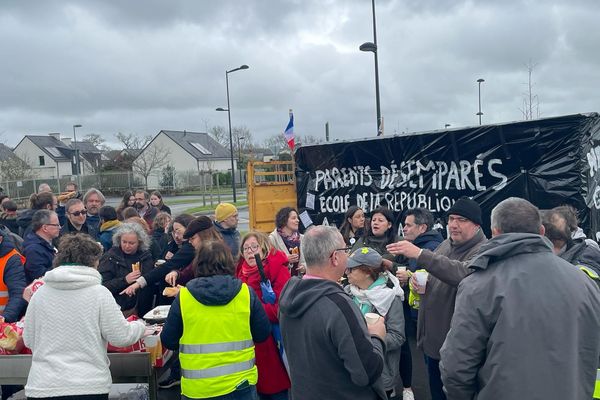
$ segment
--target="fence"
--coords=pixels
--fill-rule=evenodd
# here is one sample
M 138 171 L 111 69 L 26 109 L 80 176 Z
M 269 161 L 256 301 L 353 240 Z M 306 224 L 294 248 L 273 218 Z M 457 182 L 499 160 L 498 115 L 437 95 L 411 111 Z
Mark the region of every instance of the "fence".
M 63 191 L 67 183 L 72 181 L 78 183 L 80 192 L 84 192 L 93 187 L 99 189 L 106 195 L 121 196 L 125 191 L 138 189 L 157 190 L 167 193 L 172 193 L 190 191 L 197 191 L 202 192 L 213 191 L 222 192 L 231 187 L 231 180 L 230 173 L 209 172 L 201 173 L 192 171 L 174 172 L 173 177 L 165 177 L 157 174 L 149 176 L 147 188 L 144 177 L 131 171 L 125 172 L 108 172 L 91 175 L 87 175 L 58 178 L 37 178 L 12 181 L 4 181 L 0 183 L 4 194 L 16 200 L 26 199 L 33 193 L 37 192 L 39 184 L 47 183 L 55 194 Z M 238 172 L 236 172 L 236 187 L 245 186 L 245 171 L 242 171 L 243 183 L 238 182 Z

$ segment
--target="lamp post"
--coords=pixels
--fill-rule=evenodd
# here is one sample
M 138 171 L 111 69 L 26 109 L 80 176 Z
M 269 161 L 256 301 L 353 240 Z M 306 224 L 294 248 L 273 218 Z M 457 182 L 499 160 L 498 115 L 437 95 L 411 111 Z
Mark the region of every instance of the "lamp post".
M 382 116 L 381 118 L 380 101 L 379 81 L 378 64 L 378 52 L 376 30 L 375 0 L 372 0 L 373 33 L 373 42 L 366 42 L 359 46 L 359 51 L 369 52 L 373 52 L 374 56 L 375 70 L 375 78 L 376 100 L 377 126 L 377 136 L 383 135 Z
M 241 154 L 241 148 L 240 141 L 246 138 L 244 137 L 239 137 L 239 135 L 237 139 L 238 149 L 238 168 L 240 179 L 240 184 L 244 183 L 243 182 L 242 175 L 242 169 L 240 166 L 241 161 L 242 163 Z
M 241 65 L 240 67 L 230 70 L 226 70 L 226 81 L 227 103 L 227 109 L 217 108 L 216 111 L 227 111 L 228 115 L 229 136 L 230 146 L 231 170 L 232 171 L 231 175 L 232 181 L 233 200 L 234 204 L 237 200 L 236 194 L 235 179 L 234 155 L 233 148 L 232 128 L 231 123 L 230 106 L 230 102 L 228 80 L 228 74 L 240 70 L 244 70 L 249 68 L 248 65 Z
M 483 114 L 481 110 L 481 83 L 485 82 L 485 80 L 481 78 L 480 77 L 477 81 L 478 85 L 478 97 L 479 111 L 476 115 L 480 116 L 479 117 L 479 125 L 482 125 L 482 116 Z
M 79 181 L 80 168 L 79 152 L 77 144 L 76 133 L 76 128 L 80 128 L 83 126 L 80 124 L 75 124 L 74 126 L 73 124 L 73 129 L 74 141 L 73 141 L 75 149 L 75 154 L 76 174 Z M 78 183 L 79 187 L 81 186 L 79 182 Z

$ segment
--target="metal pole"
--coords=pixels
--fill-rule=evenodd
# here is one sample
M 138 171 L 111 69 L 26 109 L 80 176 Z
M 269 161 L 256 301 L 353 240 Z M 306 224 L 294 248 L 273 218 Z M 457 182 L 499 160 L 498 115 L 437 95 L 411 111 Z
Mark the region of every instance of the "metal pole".
M 376 101 L 377 123 L 377 136 L 383 135 L 382 121 L 381 117 L 380 102 L 379 77 L 378 68 L 378 50 L 376 30 L 376 21 L 375 4 L 375 0 L 372 0 L 372 7 L 373 27 L 373 31 L 374 43 L 376 48 L 374 52 L 375 70 Z
M 482 121 L 481 104 L 481 82 L 479 82 L 478 87 L 478 94 L 479 112 L 478 111 L 479 118 L 479 125 L 482 125 Z
M 241 166 L 240 168 L 241 160 L 241 150 L 240 139 L 241 139 L 238 135 L 237 139 L 238 145 L 238 166 L 239 178 L 240 185 L 243 183 L 242 170 Z
M 226 71 L 226 80 L 227 102 L 228 121 L 229 129 L 230 148 L 231 164 L 231 174 L 232 184 L 233 202 L 235 203 L 237 200 L 236 194 L 235 179 L 234 157 L 233 148 L 232 128 L 231 126 L 230 103 L 228 83 L 228 71 Z

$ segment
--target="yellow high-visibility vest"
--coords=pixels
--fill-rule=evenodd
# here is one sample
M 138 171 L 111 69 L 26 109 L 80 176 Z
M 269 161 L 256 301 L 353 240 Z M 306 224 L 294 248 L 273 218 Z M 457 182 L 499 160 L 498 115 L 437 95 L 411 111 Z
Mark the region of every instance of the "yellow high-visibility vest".
M 598 369 L 597 372 L 594 391 L 593 396 L 594 399 L 600 399 L 600 369 Z
M 197 301 L 186 287 L 180 291 L 180 304 L 184 330 L 179 343 L 179 355 L 181 367 L 181 390 L 183 395 L 193 398 L 208 398 L 224 395 L 235 391 L 237 386 L 246 381 L 251 385 L 256 385 L 258 377 L 255 361 L 254 345 L 250 329 L 250 293 L 247 285 L 243 283 L 240 291 L 228 304 L 220 306 L 207 306 Z

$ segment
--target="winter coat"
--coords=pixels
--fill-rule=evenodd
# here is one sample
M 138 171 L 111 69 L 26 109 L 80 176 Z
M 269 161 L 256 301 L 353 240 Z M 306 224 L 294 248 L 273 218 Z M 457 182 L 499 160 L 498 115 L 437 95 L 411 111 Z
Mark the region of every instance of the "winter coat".
M 8 302 L 5 307 L 4 311 L 0 311 L 0 316 L 3 316 L 6 322 L 15 322 L 19 320 L 25 310 L 27 304 L 21 295 L 26 286 L 26 281 L 24 269 L 19 255 L 13 255 L 7 260 L 3 276 L 0 277 L 4 282 L 8 290 Z M 2 241 L 0 244 L 0 257 L 6 255 L 15 248 L 14 244 L 9 238 L 2 235 Z
M 23 238 L 31 231 L 31 223 L 33 215 L 37 210 L 27 209 L 22 212 L 18 216 L 16 220 L 18 227 L 19 225 L 19 230 L 18 234 Z
M 27 284 L 31 283 L 32 281 L 45 275 L 46 272 L 52 269 L 52 263 L 57 250 L 52 244 L 38 235 L 34 231 L 28 234 L 23 243 L 24 250 L 23 254 L 26 258 L 25 266 L 24 267 Z
M 159 212 L 165 212 L 169 214 L 170 215 L 172 215 L 171 208 L 164 204 L 160 207 Z
M 287 256 L 280 251 L 276 250 L 267 256 L 263 262 L 264 270 L 266 278 L 270 281 L 276 296 L 276 300 L 275 304 L 264 303 L 260 286 L 261 278 L 258 271 L 247 276 L 243 273 L 243 266 L 247 264 L 245 259 L 241 258 L 236 270 L 236 277 L 254 290 L 260 300 L 269 320 L 273 324 L 278 324 L 278 301 L 284 286 L 290 278 L 290 274 L 287 265 Z M 274 394 L 289 389 L 291 384 L 288 376 L 280 357 L 279 351 L 273 337 L 269 337 L 265 342 L 255 344 L 256 362 L 258 370 L 258 375 L 257 392 L 264 394 Z
M 284 254 L 289 255 L 291 254 L 277 230 L 277 228 L 268 235 L 271 244 L 274 248 L 283 252 Z M 301 251 L 299 260 L 298 267 L 306 266 L 306 264 L 303 253 Z M 303 235 L 300 233 L 300 244 L 302 241 Z
M 70 234 L 77 234 L 81 233 L 90 234 L 90 237 L 91 236 L 87 221 L 87 218 L 80 230 L 78 230 L 71 224 L 71 222 L 67 219 L 66 223 L 63 225 L 60 231 L 60 236 L 62 237 L 63 235 Z
M 226 228 L 222 227 L 222 225 L 215 221 L 214 224 L 215 228 L 220 232 L 225 242 L 230 249 L 233 257 L 236 262 L 240 256 L 240 232 L 235 228 Z
M 126 256 L 120 247 L 113 247 L 101 257 L 98 270 L 102 277 L 102 285 L 109 289 L 115 299 L 123 311 L 132 309 L 137 306 L 138 315 L 142 316 L 151 309 L 151 288 L 145 288 L 132 297 L 125 294 L 122 295 L 118 294 L 130 285 L 126 280 L 126 275 L 132 272 L 132 262 L 140 262 L 140 269 L 142 274 L 150 272 L 155 266 L 149 251 L 139 251 L 134 255 Z
M 181 270 L 188 266 L 193 260 L 195 256 L 195 248 L 187 241 L 185 241 L 171 259 L 167 260 L 163 265 L 153 269 L 147 273 L 144 273 L 142 277 L 138 278 L 137 282 L 143 287 L 159 282 L 162 282 L 167 274 L 173 270 Z
M 86 219 L 86 223 L 88 231 L 87 233 L 95 240 L 98 240 L 98 236 L 100 232 L 100 218 L 97 214 L 93 215 L 87 214 Z
M 441 244 L 444 240 L 441 234 L 436 230 L 430 230 L 418 236 L 413 242 L 414 245 L 422 249 L 433 251 Z M 419 269 L 416 259 L 410 259 L 408 262 L 408 269 L 413 272 Z
M 114 231 L 121 225 L 121 222 L 117 220 L 109 221 L 102 223 L 100 227 L 100 232 L 98 235 L 98 240 L 103 246 L 105 252 L 112 248 L 113 244 L 112 239 Z
M 558 255 L 563 259 L 574 265 L 588 267 L 595 271 L 600 276 L 600 251 L 597 247 L 590 245 L 588 241 L 583 238 L 573 239 L 568 245 L 565 251 Z
M 29 397 L 79 396 L 90 394 L 109 394 L 112 382 L 106 349 L 108 342 L 116 346 L 128 346 L 140 339 L 145 331 L 144 323 L 139 321 L 129 322 L 125 320 L 110 292 L 101 285 L 101 277 L 95 269 L 86 266 L 64 265 L 49 271 L 44 278 L 45 284 L 39 288 L 32 297 L 27 310 L 23 337 L 25 345 L 33 351 L 32 363 L 24 393 Z
M 216 306 L 225 305 L 232 301 L 239 292 L 242 286 L 242 282 L 238 279 L 227 275 L 214 275 L 216 276 L 196 278 L 189 282 L 186 287 L 197 301 L 207 306 Z M 179 348 L 179 341 L 183 334 L 184 329 L 181 311 L 179 295 L 175 299 L 172 304 L 160 337 L 162 345 L 169 349 L 175 350 Z M 262 306 L 254 291 L 250 290 L 250 329 L 254 343 L 262 342 L 270 336 L 270 324 Z
M 293 399 L 308 399 L 331 400 L 338 399 L 371 400 L 377 397 L 386 399 L 381 377 L 384 365 L 385 344 L 379 337 L 369 335 L 365 320 L 357 306 L 336 282 L 323 279 L 304 279 L 292 277 L 282 291 L 279 303 L 280 313 L 279 317 L 285 351 L 289 361 L 292 385 L 291 391 Z
M 406 340 L 405 333 L 405 321 L 403 307 L 403 294 L 398 281 L 394 278 L 389 278 L 395 281 L 395 287 L 391 288 L 386 286 L 385 289 L 389 295 L 393 297 L 393 301 L 386 313 L 379 312 L 376 307 L 371 304 L 370 309 L 360 311 L 364 314 L 369 312 L 385 316 L 386 337 L 385 338 L 386 349 L 385 356 L 385 366 L 382 372 L 382 379 L 384 387 L 386 391 L 394 389 L 398 382 L 401 353 L 401 348 Z M 354 287 L 351 283 L 343 289 L 352 297 L 352 288 Z
M 372 248 L 378 252 L 382 257 L 391 261 L 395 263 L 400 259 L 397 257 L 388 252 L 386 248 L 387 245 L 394 242 L 398 240 L 397 236 L 393 241 L 389 242 L 385 236 L 378 237 L 371 235 L 361 237 L 356 241 L 352 247 L 352 251 L 362 247 L 368 247 Z
M 458 285 L 462 279 L 471 272 L 468 267 L 468 263 L 487 240 L 482 230 L 481 229 L 469 240 L 457 245 L 450 239 L 446 239 L 433 253 L 429 250 L 423 250 L 417 260 L 417 266 L 426 269 L 429 273 L 425 294 L 421 295 L 417 327 L 417 344 L 427 356 L 437 360 L 440 359 L 439 351 L 447 335 L 454 310 L 455 299 Z
M 152 236 L 152 243 L 154 244 L 151 249 L 155 260 L 160 259 L 164 259 L 166 254 L 168 250 L 170 235 L 163 231 L 159 230 L 157 231 L 153 231 Z
M 3 225 L 15 234 L 19 235 L 19 226 L 17 222 L 17 216 L 8 215 L 4 212 L 3 212 L 1 213 L 0 214 L 0 224 Z
M 443 383 L 449 399 L 508 400 L 523 398 L 532 399 L 562 399 L 587 400 L 592 398 L 600 350 L 600 290 L 587 276 L 572 265 L 553 254 L 551 242 L 539 235 L 524 233 L 510 233 L 497 236 L 481 247 L 479 255 L 470 262 L 470 268 L 475 271 L 460 283 L 456 300 L 456 307 L 450 331 L 442 348 L 440 368 Z

